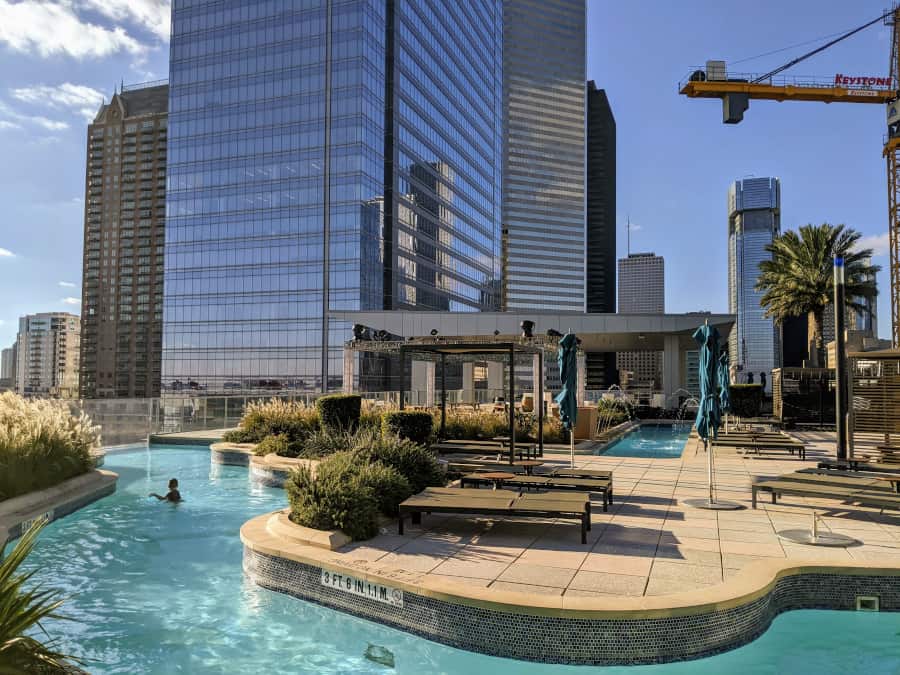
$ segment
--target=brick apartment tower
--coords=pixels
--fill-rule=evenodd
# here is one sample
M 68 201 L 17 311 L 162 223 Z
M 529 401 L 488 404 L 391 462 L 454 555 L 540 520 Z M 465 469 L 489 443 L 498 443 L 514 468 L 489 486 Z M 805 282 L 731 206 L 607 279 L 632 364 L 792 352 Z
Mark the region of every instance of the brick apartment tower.
M 103 106 L 88 127 L 83 272 L 80 394 L 82 398 L 138 398 L 159 396 L 160 380 L 165 206 L 166 200 L 166 161 L 168 84 L 153 84 L 125 87 Z

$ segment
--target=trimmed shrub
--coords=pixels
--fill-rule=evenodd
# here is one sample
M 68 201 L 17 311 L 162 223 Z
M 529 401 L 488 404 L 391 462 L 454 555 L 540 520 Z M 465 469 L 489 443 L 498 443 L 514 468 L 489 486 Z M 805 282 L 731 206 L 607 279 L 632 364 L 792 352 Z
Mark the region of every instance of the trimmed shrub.
M 302 456 L 307 458 L 314 459 L 330 456 L 336 453 L 350 450 L 353 443 L 354 435 L 346 431 L 334 431 L 327 428 L 322 428 L 309 435 L 303 442 Z
M 258 442 L 270 435 L 284 434 L 292 441 L 301 440 L 318 428 L 319 422 L 315 409 L 304 405 L 303 403 L 272 398 L 268 401 L 257 401 L 247 403 L 237 431 L 224 440 L 232 442 Z M 240 441 L 234 440 L 234 437 L 240 437 Z
M 237 428 L 225 432 L 222 437 L 224 442 L 239 443 L 254 443 L 258 441 L 257 432 L 252 432 L 242 428 Z
M 427 487 L 445 485 L 446 478 L 434 454 L 423 446 L 391 434 L 359 434 L 354 440 L 353 451 L 361 465 L 381 463 L 397 470 L 408 482 L 414 495 Z
M 291 474 L 285 484 L 291 508 L 291 520 L 303 526 L 323 530 L 339 529 L 356 541 L 370 538 L 378 533 L 378 502 L 371 487 L 360 476 L 358 472 L 349 470 L 340 455 L 335 455 L 319 463 L 314 477 L 307 467 L 300 467 Z
M 730 387 L 730 398 L 731 408 L 730 413 L 739 417 L 753 418 L 759 416 L 762 406 L 764 394 L 763 388 L 761 384 L 732 384 Z
M 322 427 L 334 431 L 353 431 L 358 427 L 361 413 L 361 396 L 353 394 L 337 394 L 320 397 L 316 402 L 316 407 Z
M 432 434 L 434 421 L 431 413 L 423 411 L 392 411 L 384 414 L 382 418 L 382 433 L 386 435 L 393 435 L 410 440 L 416 443 L 423 444 L 428 442 Z
M 378 462 L 363 465 L 358 468 L 360 478 L 364 484 L 370 487 L 377 501 L 379 511 L 386 516 L 395 517 L 399 514 L 398 506 L 403 501 L 415 493 L 408 480 L 395 468 Z
M 279 456 L 295 458 L 301 455 L 304 449 L 303 443 L 299 441 L 292 441 L 284 434 L 277 434 L 268 436 L 258 443 L 254 449 L 254 454 L 262 456 L 273 453 Z
M 0 501 L 55 485 L 61 482 L 87 472 L 93 468 L 92 450 L 100 447 L 100 427 L 93 425 L 90 418 L 82 412 L 74 416 L 66 402 L 42 399 L 26 399 L 10 392 L 0 393 Z

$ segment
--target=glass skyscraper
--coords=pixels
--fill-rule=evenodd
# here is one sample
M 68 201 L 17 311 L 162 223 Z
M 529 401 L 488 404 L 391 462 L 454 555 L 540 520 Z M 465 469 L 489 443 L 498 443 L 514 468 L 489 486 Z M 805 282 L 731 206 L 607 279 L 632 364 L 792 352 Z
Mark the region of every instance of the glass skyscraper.
M 318 390 L 337 387 L 341 378 L 341 346 L 349 336 L 349 326 L 329 319 L 329 311 L 367 309 L 491 310 L 499 307 L 500 250 L 501 90 L 502 0 L 308 0 L 230 1 L 174 0 L 170 63 L 170 97 L 162 382 L 164 390 L 203 390 L 209 393 L 261 390 Z
M 730 335 L 729 347 L 730 363 L 738 369 L 737 383 L 748 382 L 748 373 L 753 373 L 753 383 L 760 383 L 759 373 L 765 373 L 767 389 L 771 387 L 771 370 L 781 365 L 780 329 L 773 320 L 764 316 L 765 310 L 760 304 L 763 293 L 755 289 L 760 272 L 759 263 L 772 257 L 766 248 L 780 232 L 780 181 L 776 178 L 751 178 L 737 181 L 730 186 L 728 200 L 728 276 L 729 312 L 736 315 L 736 324 Z
M 503 179 L 503 222 L 504 234 L 503 305 L 505 310 L 543 310 L 585 312 L 587 303 L 586 232 L 586 0 L 503 0 L 503 105 L 505 140 Z

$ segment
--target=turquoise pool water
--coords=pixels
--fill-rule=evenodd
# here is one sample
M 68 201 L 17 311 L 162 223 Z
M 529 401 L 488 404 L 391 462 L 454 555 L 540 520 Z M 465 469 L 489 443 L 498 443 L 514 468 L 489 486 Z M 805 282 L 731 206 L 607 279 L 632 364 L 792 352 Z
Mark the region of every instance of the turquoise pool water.
M 598 453 L 609 456 L 620 457 L 670 458 L 679 458 L 690 433 L 690 424 L 668 425 L 643 425 L 626 435 Z
M 90 673 L 236 673 L 252 675 L 259 673 L 354 673 L 534 675 L 548 673 L 567 675 L 656 675 L 734 673 L 814 673 L 824 675 L 865 672 L 869 675 L 900 672 L 900 615 L 802 611 L 782 615 L 760 640 L 727 654 L 687 663 L 631 668 L 602 668 L 553 666 L 481 656 L 439 645 L 389 628 L 255 587 L 242 578 L 239 528 L 250 516 L 282 506 L 286 502 L 282 490 L 251 487 L 246 468 L 211 466 L 207 449 L 154 447 L 107 455 L 106 468 L 121 474 L 117 493 L 47 527 L 30 562 L 41 570 L 37 578 L 72 595 L 65 609 L 75 622 L 55 622 L 47 627 L 66 649 L 87 658 Z M 185 502 L 177 507 L 146 498 L 148 491 L 163 491 L 168 478 L 178 476 Z M 366 660 L 362 655 L 370 643 L 387 647 L 395 654 L 396 666 L 393 670 Z

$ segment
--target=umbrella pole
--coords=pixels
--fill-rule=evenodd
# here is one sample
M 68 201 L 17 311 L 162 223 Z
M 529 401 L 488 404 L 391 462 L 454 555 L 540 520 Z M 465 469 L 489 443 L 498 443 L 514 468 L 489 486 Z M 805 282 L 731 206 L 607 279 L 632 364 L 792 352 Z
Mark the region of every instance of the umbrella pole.
M 571 464 L 570 468 L 575 469 L 575 452 L 574 447 L 575 449 L 574 436 L 574 426 L 570 431 L 570 458 Z

